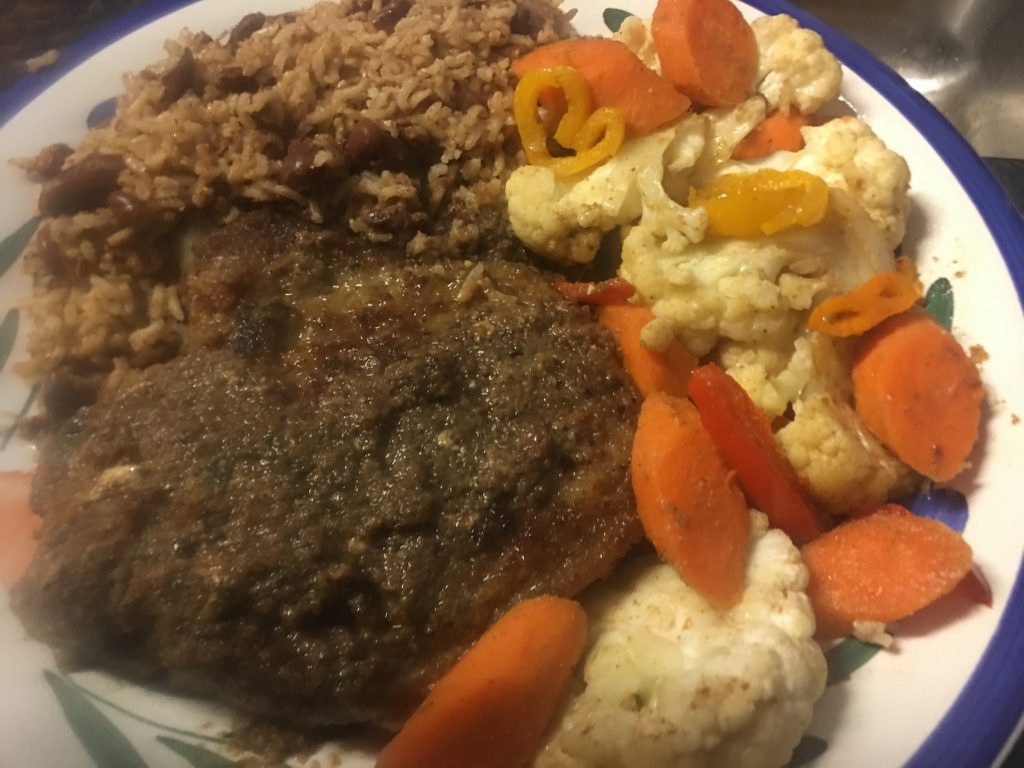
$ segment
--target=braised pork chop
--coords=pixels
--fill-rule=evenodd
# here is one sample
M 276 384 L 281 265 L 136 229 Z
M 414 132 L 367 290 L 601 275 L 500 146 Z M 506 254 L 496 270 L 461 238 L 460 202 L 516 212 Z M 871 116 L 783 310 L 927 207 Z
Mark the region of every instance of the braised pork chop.
M 33 634 L 55 646 L 65 662 L 158 675 L 177 685 L 218 697 L 247 711 L 306 727 L 366 720 L 391 726 L 405 717 L 431 684 L 495 617 L 521 598 L 538 593 L 573 595 L 609 570 L 640 535 L 629 482 L 629 452 L 639 402 L 608 333 L 528 266 L 504 262 L 415 265 L 353 252 L 323 233 L 270 216 L 246 217 L 197 244 L 189 282 L 190 332 L 187 354 L 144 370 L 49 430 L 42 440 L 32 504 L 44 520 L 38 554 L 15 594 L 16 608 Z

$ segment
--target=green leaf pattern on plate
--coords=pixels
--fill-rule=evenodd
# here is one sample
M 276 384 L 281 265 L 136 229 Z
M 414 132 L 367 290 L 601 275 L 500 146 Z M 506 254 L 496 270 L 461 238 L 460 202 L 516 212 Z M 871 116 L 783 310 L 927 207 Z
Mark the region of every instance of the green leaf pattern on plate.
M 0 244 L 0 275 L 5 274 L 21 255 L 39 224 L 39 218 L 32 218 L 3 240 Z
M 237 764 L 222 755 L 195 744 L 188 743 L 168 736 L 156 736 L 157 741 L 176 753 L 184 759 L 194 768 L 231 768 Z
M 0 276 L 4 275 L 18 260 L 38 227 L 39 219 L 35 217 L 26 222 L 0 242 Z M 5 367 L 16 341 L 20 323 L 20 315 L 17 309 L 12 308 L 8 311 L 0 325 L 0 368 Z M 7 447 L 16 433 L 18 425 L 31 406 L 39 390 L 35 386 L 30 392 L 14 423 L 9 426 L 0 442 L 0 451 Z
M 851 674 L 865 664 L 879 652 L 881 647 L 863 642 L 855 638 L 847 638 L 825 653 L 828 670 L 827 684 L 832 685 L 847 680 Z
M 49 670 L 44 670 L 44 676 L 55 695 L 68 723 L 86 751 L 99 768 L 146 768 L 146 764 L 135 748 L 109 718 L 76 687 L 63 677 Z
M 20 424 L 30 409 L 39 391 L 38 385 L 32 388 L 15 419 L 4 434 L 2 441 L 0 444 L 0 450 L 6 449 L 15 435 Z
M 19 311 L 16 309 L 10 309 L 0 324 L 0 368 L 3 368 L 6 364 L 13 348 L 17 336 L 19 324 Z
M 927 312 L 940 324 L 948 330 L 951 330 L 954 311 L 954 293 L 950 282 L 946 277 L 941 277 L 933 282 L 926 292 L 925 299 L 925 307 Z
M 227 744 L 227 739 L 186 730 L 154 721 L 133 712 L 81 686 L 73 680 L 49 670 L 44 670 L 45 679 L 55 694 L 69 725 L 98 768 L 147 768 L 146 762 L 132 744 L 95 702 L 143 724 L 165 732 L 155 737 L 157 741 L 180 756 L 194 768 L 232 768 L 237 762 L 193 742 L 201 740 L 223 744 Z M 173 734 L 194 740 L 187 741 L 165 734 Z
M 79 692 L 100 703 L 140 723 L 168 732 L 194 739 L 213 742 L 226 743 L 227 739 L 178 728 L 143 717 L 79 685 L 72 680 L 68 680 L 69 684 L 75 687 Z M 145 686 L 136 683 L 135 688 L 145 688 Z
M 613 33 L 618 31 L 625 19 L 633 15 L 632 13 L 621 9 L 613 8 L 606 8 L 603 13 L 603 19 L 605 24 Z

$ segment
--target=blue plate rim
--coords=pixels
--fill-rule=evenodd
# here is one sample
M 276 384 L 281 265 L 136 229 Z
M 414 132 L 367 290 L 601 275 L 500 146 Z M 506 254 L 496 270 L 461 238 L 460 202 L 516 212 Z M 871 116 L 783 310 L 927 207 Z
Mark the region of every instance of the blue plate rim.
M 76 68 L 96 53 L 136 30 L 157 19 L 183 7 L 197 2 L 197 0 L 152 0 L 147 3 L 105 24 L 100 25 L 81 39 L 59 51 L 59 57 L 56 63 L 37 72 L 25 75 L 0 94 L 0 129 L 39 95 L 66 74 Z
M 830 51 L 892 105 L 926 139 L 965 190 L 993 238 L 1005 262 L 1020 301 L 1024 305 L 1024 221 L 979 156 L 947 119 L 903 78 L 860 45 L 787 0 L 741 0 L 746 4 L 766 14 L 788 13 L 803 26 L 820 33 Z M 1004 613 L 976 668 L 948 711 L 908 761 L 904 768 L 938 768 L 942 766 L 993 766 L 1024 719 L 1024 559 L 1023 555 Z
M 784 0 L 740 0 L 765 14 L 786 13 L 821 35 L 830 51 L 900 112 L 931 145 L 967 193 L 992 236 L 1009 271 L 1020 302 L 1024 305 L 1024 222 L 980 157 L 944 116 L 902 78 L 863 47 L 809 13 Z M 1024 554 L 1003 615 L 979 663 L 948 712 L 906 764 L 905 768 L 994 764 L 1009 740 L 1024 721 Z M 23 78 L 0 95 L 0 128 L 51 85 L 108 45 L 156 19 L 198 0 L 154 0 L 96 29 L 81 40 L 62 50 L 57 64 Z M 972 734 L 969 741 L 962 734 Z

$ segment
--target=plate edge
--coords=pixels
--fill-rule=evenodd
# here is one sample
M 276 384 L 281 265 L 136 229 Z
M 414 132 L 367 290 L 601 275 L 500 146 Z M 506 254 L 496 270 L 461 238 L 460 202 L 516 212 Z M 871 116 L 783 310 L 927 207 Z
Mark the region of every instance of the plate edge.
M 24 75 L 7 89 L 0 93 L 0 129 L 4 126 L 32 101 L 60 79 L 106 47 L 149 23 L 183 7 L 193 4 L 199 0 L 152 0 L 138 8 L 101 25 L 84 37 L 59 51 L 59 57 L 56 63 L 37 72 Z
M 1019 301 L 1024 305 L 1024 222 L 980 157 L 945 117 L 894 71 L 861 46 L 807 12 L 783 0 L 739 0 L 767 14 L 785 13 L 822 35 L 828 49 L 886 99 L 927 140 L 968 195 L 997 246 L 1010 273 Z M 977 666 L 947 713 L 906 764 L 906 768 L 931 768 L 942 765 L 991 764 L 1005 754 L 1008 740 L 1024 722 L 1024 556 L 1003 615 Z M 57 63 L 39 72 L 26 75 L 0 94 L 0 128 L 45 90 L 106 46 L 147 24 L 198 0 L 154 0 L 101 26 L 77 42 L 62 49 Z M 970 751 L 958 734 L 968 732 L 981 736 L 973 742 L 978 746 Z M 994 682 L 1000 682 L 1001 697 L 989 695 Z
M 856 73 L 897 110 L 929 144 L 968 195 L 998 249 L 1009 272 L 1020 303 L 1024 306 L 1024 221 L 981 158 L 939 110 L 914 89 L 902 77 L 859 44 L 787 0 L 739 0 L 766 14 L 786 13 L 822 36 L 827 48 L 847 67 Z M 1008 755 L 1011 737 L 1024 725 L 1024 554 L 1001 619 L 980 660 L 948 711 L 907 762 L 904 768 L 938 768 L 942 766 L 993 765 Z M 973 734 L 969 744 L 961 735 L 966 733 Z

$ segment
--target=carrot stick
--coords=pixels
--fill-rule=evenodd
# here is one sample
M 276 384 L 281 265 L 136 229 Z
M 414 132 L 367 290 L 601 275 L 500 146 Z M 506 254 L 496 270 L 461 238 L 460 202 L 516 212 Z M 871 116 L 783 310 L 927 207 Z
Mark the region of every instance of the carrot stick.
M 820 637 L 838 637 L 850 634 L 854 621 L 892 622 L 909 616 L 951 591 L 971 570 L 972 554 L 969 546 L 960 535 L 940 522 L 910 514 L 896 514 L 884 510 L 839 526 L 803 547 L 802 554 L 809 573 L 808 595 L 814 608 Z
M 632 480 L 639 516 L 647 536 L 663 559 L 670 563 L 685 582 L 716 606 L 729 607 L 741 598 L 744 587 L 749 531 L 749 515 L 745 501 L 730 472 L 723 463 L 694 406 L 687 400 L 658 392 L 647 397 L 642 405 L 632 450 Z
M 689 109 L 690 101 L 674 89 L 670 83 L 648 67 L 622 42 L 600 38 L 561 41 L 540 47 L 513 62 L 512 70 L 519 77 L 533 69 L 558 66 L 569 66 L 580 72 L 590 89 L 593 108 L 614 107 L 621 109 L 625 117 L 627 136 L 643 136 L 680 117 Z M 542 98 L 545 106 L 558 110 L 558 99 Z
M 786 113 L 775 110 L 770 114 L 741 141 L 732 154 L 735 159 L 744 161 L 765 157 L 779 151 L 798 151 L 804 147 L 804 141 L 801 131 L 809 122 L 809 118 L 796 111 Z
M 9 588 L 22 577 L 33 557 L 37 546 L 36 534 L 41 524 L 41 519 L 32 513 L 29 502 L 32 474 L 25 472 L 2 472 L 0 476 L 0 497 L 4 500 L 0 508 L 0 583 Z
M 904 462 L 920 473 L 936 481 L 948 481 L 961 471 L 977 439 L 983 391 L 978 371 L 967 354 L 950 333 L 937 323 L 922 309 L 916 307 L 879 324 L 862 338 L 855 357 L 852 373 L 856 410 L 866 428 Z
M 714 441 L 725 462 L 737 475 L 739 482 L 751 504 L 765 513 L 772 525 L 781 529 L 797 542 L 809 541 L 820 535 L 825 527 L 821 515 L 803 493 L 803 484 L 790 463 L 776 443 L 767 417 L 753 402 L 739 384 L 713 363 L 698 368 L 690 378 L 688 393 L 700 412 L 701 419 Z
M 659 0 L 651 20 L 651 34 L 661 65 L 664 77 L 693 102 L 711 107 L 737 105 L 751 92 L 759 55 L 752 30 L 738 9 L 728 0 Z
M 587 616 L 576 602 L 552 596 L 540 596 L 518 604 L 499 619 L 433 688 L 429 696 L 382 751 L 376 764 L 377 768 L 519 768 L 529 763 L 542 743 L 543 733 L 569 683 L 570 675 L 584 648 L 587 630 Z
M 808 328 L 813 331 L 835 337 L 846 337 L 863 334 L 889 317 L 904 312 L 913 306 L 921 297 L 921 284 L 897 269 L 878 273 L 852 291 L 826 300 L 812 310 L 808 319 Z
M 674 340 L 662 351 L 649 350 L 641 343 L 641 330 L 655 317 L 647 307 L 622 303 L 602 305 L 598 308 L 597 319 L 610 330 L 619 344 L 623 357 L 624 364 L 642 394 L 648 395 L 654 392 L 664 392 L 685 398 L 687 382 L 698 361 L 681 342 Z
M 616 277 L 599 282 L 573 282 L 559 276 L 552 279 L 552 285 L 569 299 L 578 303 L 595 304 L 599 305 L 623 303 L 632 297 L 636 292 L 634 287 L 622 278 Z

